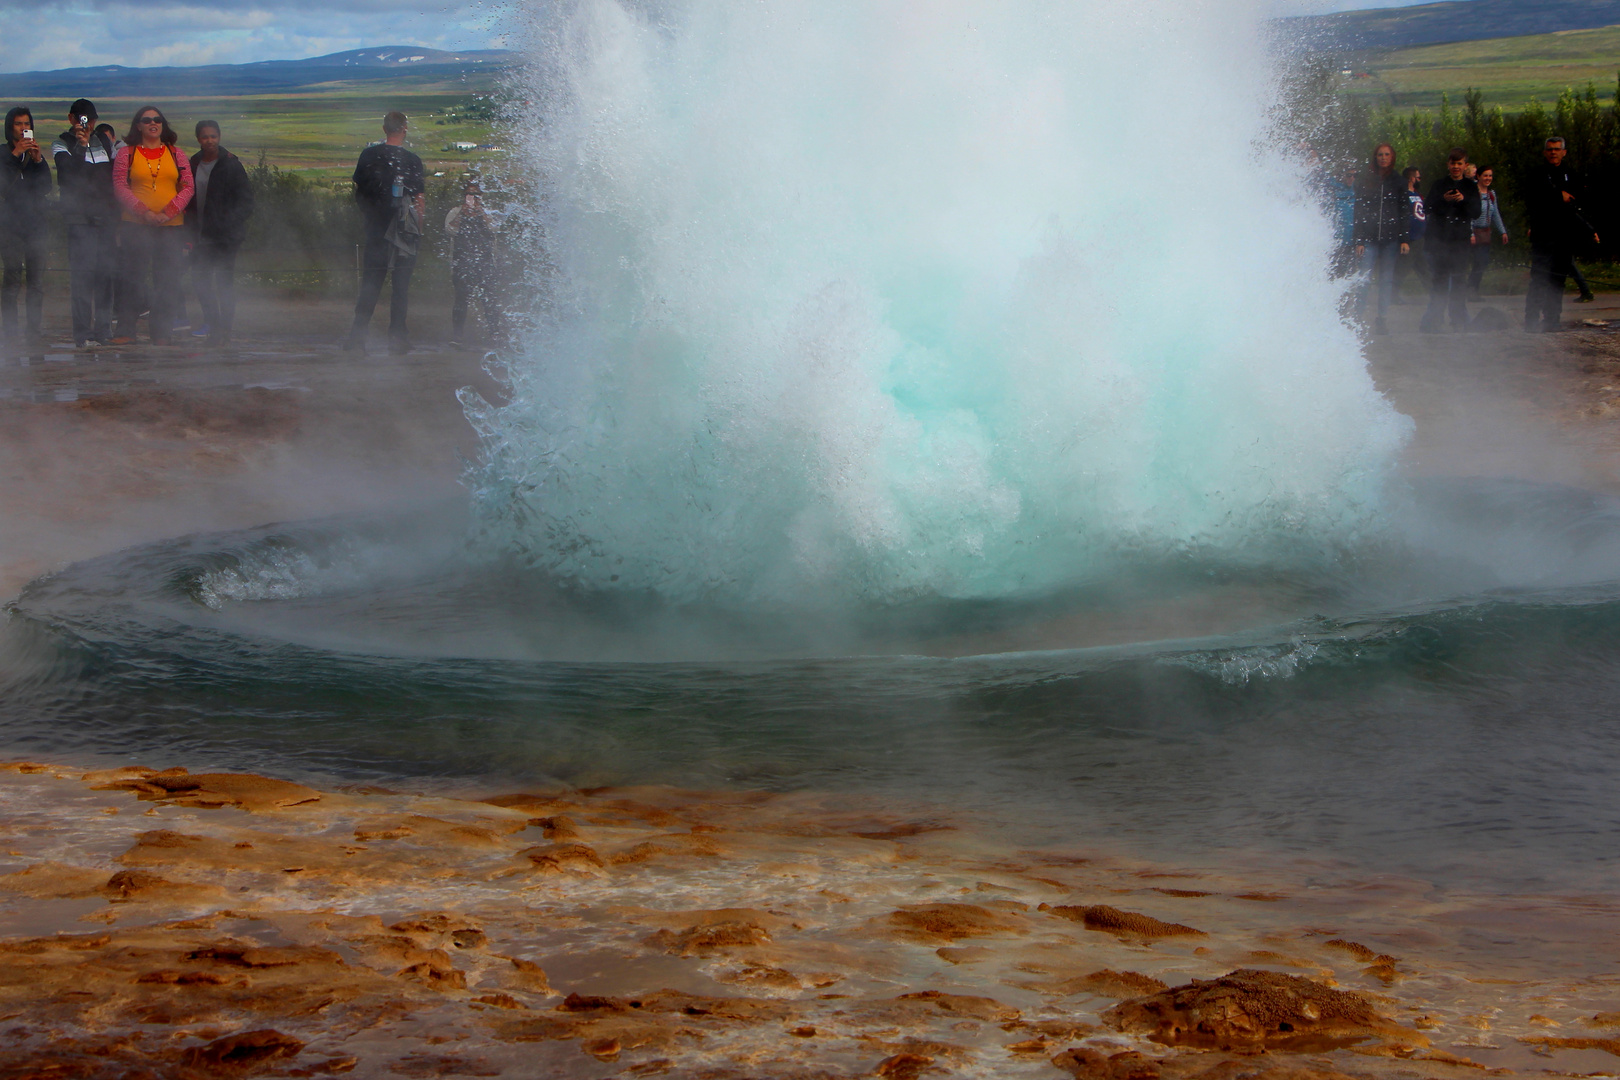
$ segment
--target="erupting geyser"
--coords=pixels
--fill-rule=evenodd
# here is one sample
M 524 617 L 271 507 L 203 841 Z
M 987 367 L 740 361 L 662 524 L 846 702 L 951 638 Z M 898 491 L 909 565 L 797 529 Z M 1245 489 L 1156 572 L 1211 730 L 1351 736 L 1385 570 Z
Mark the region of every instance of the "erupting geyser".
M 1296 164 L 1267 137 L 1274 73 L 1248 5 L 1056 3 L 573 0 L 538 6 L 532 20 L 532 154 L 548 262 L 541 321 L 512 366 L 515 399 L 499 410 L 468 394 L 469 414 L 486 438 L 476 500 L 495 540 L 551 574 L 591 589 L 653 589 L 673 599 L 1026 595 L 1095 578 L 1121 556 L 1310 560 L 1330 555 L 1376 521 L 1381 484 L 1409 426 L 1375 391 L 1325 268 L 1330 236 Z

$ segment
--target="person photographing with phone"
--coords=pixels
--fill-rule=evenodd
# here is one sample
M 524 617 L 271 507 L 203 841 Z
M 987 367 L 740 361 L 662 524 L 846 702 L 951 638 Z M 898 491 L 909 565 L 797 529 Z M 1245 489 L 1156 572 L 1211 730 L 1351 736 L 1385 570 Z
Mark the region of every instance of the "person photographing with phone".
M 0 264 L 4 264 L 0 282 L 0 333 L 10 342 L 20 339 L 31 345 L 42 341 L 43 295 L 46 255 L 46 206 L 51 187 L 51 170 L 34 135 L 31 108 L 21 106 L 10 109 L 5 120 L 8 153 L 0 161 Z M 26 289 L 26 330 L 18 333 L 17 292 Z
M 75 347 L 102 345 L 111 339 L 118 252 L 114 230 L 121 211 L 113 190 L 113 162 L 121 145 L 105 125 L 97 126 L 98 115 L 94 103 L 80 98 L 69 108 L 68 127 L 51 146 L 56 167 L 60 207 L 66 227 L 70 282 L 70 307 Z

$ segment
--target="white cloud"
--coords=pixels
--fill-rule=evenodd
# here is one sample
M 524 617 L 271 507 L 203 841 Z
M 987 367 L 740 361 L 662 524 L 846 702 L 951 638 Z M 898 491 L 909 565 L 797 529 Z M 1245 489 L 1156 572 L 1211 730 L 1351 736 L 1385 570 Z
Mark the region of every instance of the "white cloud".
M 0 39 L 14 44 L 0 58 L 0 70 L 9 72 L 117 64 L 133 66 L 181 66 L 300 58 L 379 45 L 410 45 L 444 49 L 488 48 L 495 33 L 489 10 L 474 0 L 452 0 L 427 11 L 421 3 L 400 4 L 397 0 L 222 0 L 209 4 L 163 0 L 0 0 Z M 48 31 L 53 27 L 74 27 L 76 37 Z

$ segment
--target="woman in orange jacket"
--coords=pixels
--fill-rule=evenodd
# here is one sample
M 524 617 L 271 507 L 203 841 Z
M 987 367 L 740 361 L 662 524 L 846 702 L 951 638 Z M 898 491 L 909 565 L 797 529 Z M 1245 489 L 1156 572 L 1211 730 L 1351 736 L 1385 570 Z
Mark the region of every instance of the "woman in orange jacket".
M 194 181 L 188 158 L 177 146 L 177 136 L 160 110 L 150 105 L 136 111 L 132 127 L 113 165 L 113 187 L 123 210 L 120 232 L 120 277 L 115 344 L 132 344 L 144 294 L 149 308 L 149 334 L 153 344 L 168 344 L 177 299 L 185 239 L 184 212 L 193 197 Z

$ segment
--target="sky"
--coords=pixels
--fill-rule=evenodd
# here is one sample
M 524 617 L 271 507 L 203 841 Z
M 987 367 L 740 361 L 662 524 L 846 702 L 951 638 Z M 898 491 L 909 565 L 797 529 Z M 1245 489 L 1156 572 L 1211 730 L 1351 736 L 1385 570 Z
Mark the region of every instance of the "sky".
M 0 0 L 0 39 L 8 44 L 0 53 L 0 71 L 22 71 L 116 64 L 138 67 L 230 63 L 309 57 L 358 48 L 392 45 L 417 45 L 451 50 L 500 47 L 500 4 L 494 0 L 421 0 L 403 5 L 397 0 Z
M 502 47 L 502 0 L 417 0 L 403 5 L 397 0 L 0 0 L 0 39 L 8 44 L 0 53 L 0 71 L 22 71 L 116 64 L 139 67 L 247 62 L 310 57 L 352 49 L 393 45 L 414 45 L 454 50 Z M 1411 4 L 1423 0 L 1271 0 L 1279 15 Z

